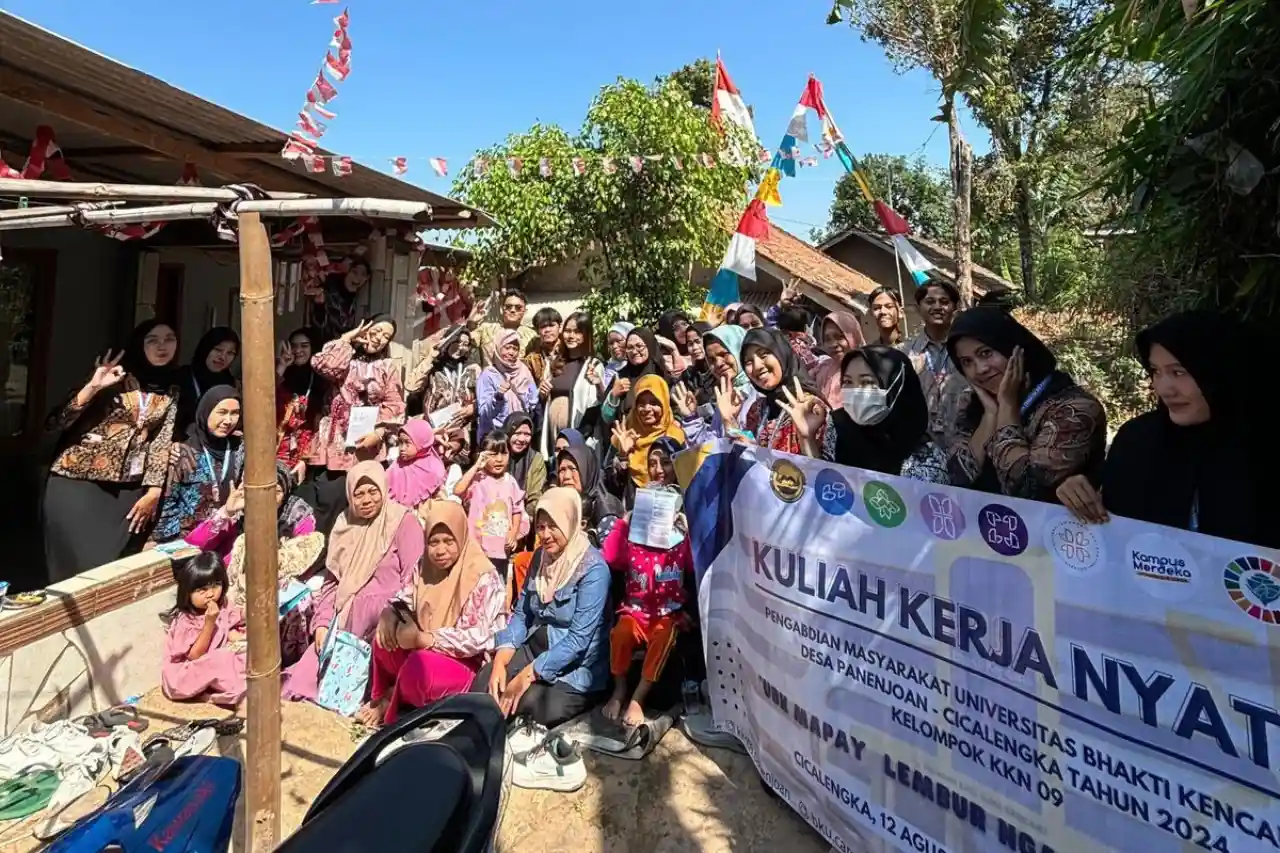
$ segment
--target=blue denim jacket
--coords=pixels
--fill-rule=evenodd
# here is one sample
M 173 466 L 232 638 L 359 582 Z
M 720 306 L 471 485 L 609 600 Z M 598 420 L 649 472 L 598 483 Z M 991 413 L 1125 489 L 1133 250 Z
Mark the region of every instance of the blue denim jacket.
M 610 571 L 597 549 L 590 548 L 584 558 L 585 569 L 576 582 L 559 590 L 551 602 L 544 603 L 536 592 L 534 584 L 542 554 L 536 553 L 508 625 L 495 638 L 495 648 L 517 648 L 524 644 L 529 634 L 543 625 L 547 628 L 548 650 L 533 660 L 534 673 L 539 680 L 559 684 L 575 692 L 586 693 L 600 691 L 609 686 L 609 615 Z

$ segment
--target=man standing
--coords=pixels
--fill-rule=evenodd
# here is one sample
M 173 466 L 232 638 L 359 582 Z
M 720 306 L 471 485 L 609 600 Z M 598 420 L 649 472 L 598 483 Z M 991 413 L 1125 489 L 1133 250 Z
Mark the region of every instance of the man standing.
M 533 320 L 533 327 L 536 331 L 537 339 L 527 345 L 524 360 L 535 380 L 539 385 L 540 401 L 545 404 L 549 395 L 551 382 L 550 368 L 553 364 L 559 342 L 563 320 L 559 312 L 553 307 L 544 307 L 535 312 Z
M 526 311 L 527 301 L 522 291 L 516 288 L 506 288 L 501 303 L 501 323 L 484 322 L 474 327 L 474 336 L 480 356 L 482 368 L 488 368 L 493 362 L 493 349 L 499 336 L 506 330 L 513 330 L 517 332 L 522 352 L 526 350 L 535 337 L 535 331 L 523 322 Z
M 945 451 L 949 448 L 949 436 L 954 430 L 958 419 L 960 398 L 967 385 L 958 367 L 951 362 L 946 345 L 946 340 L 960 302 L 960 293 L 949 281 L 933 280 L 915 290 L 915 300 L 924 327 L 914 336 L 899 347 L 909 356 L 920 378 L 929 408 L 929 434 L 936 444 Z

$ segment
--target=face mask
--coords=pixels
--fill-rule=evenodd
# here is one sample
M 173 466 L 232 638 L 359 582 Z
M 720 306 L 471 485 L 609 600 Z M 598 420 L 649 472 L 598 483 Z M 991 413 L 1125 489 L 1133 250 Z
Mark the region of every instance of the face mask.
M 842 388 L 842 401 L 843 407 L 855 424 L 862 426 L 872 426 L 880 423 L 887 418 L 892 409 L 890 398 L 891 392 L 898 383 L 896 380 L 889 389 L 875 388 Z

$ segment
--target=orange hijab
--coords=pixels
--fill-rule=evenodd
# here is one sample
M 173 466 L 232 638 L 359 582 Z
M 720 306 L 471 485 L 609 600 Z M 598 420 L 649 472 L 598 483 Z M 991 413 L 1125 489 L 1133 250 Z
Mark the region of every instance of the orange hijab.
M 637 402 L 641 394 L 648 392 L 657 398 L 662 407 L 662 414 L 658 423 L 652 427 L 646 427 L 641 421 L 638 414 L 638 406 L 633 406 L 626 419 L 626 427 L 636 433 L 638 437 L 635 447 L 628 459 L 628 469 L 633 482 L 637 487 L 642 488 L 649 484 L 648 463 L 649 448 L 661 437 L 671 437 L 682 447 L 686 444 L 686 437 L 682 428 L 675 422 L 670 401 L 670 392 L 666 380 L 660 376 L 651 374 L 640 378 L 632 388 Z
M 460 545 L 459 558 L 450 566 L 440 567 L 432 566 L 425 552 L 414 578 L 414 606 L 421 628 L 432 631 L 455 626 L 464 605 L 482 578 L 488 573 L 496 574 L 496 570 L 479 545 L 470 537 L 467 516 L 461 504 L 452 501 L 439 500 L 428 503 L 424 518 L 425 536 L 428 540 L 438 526 L 446 527 Z

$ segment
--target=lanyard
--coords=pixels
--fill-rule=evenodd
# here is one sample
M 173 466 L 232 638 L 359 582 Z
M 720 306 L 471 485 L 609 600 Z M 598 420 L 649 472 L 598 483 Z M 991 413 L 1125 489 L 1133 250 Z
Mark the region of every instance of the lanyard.
M 1025 417 L 1027 413 L 1031 410 L 1047 388 L 1052 376 L 1046 376 L 1030 393 L 1024 400 L 1020 408 L 1020 416 Z
M 202 390 L 193 372 L 192 378 L 192 382 L 195 392 L 195 398 L 198 402 L 202 395 Z
M 1198 532 L 1199 524 L 1199 501 L 1198 490 L 1193 495 L 1188 528 L 1192 532 Z
M 150 402 L 153 395 L 145 392 L 139 389 L 139 408 L 137 418 L 137 425 L 139 430 L 142 429 L 147 418 Z
M 212 458 L 207 448 L 203 449 L 204 460 L 208 466 L 213 482 L 212 489 L 215 503 L 220 502 L 220 490 L 219 485 L 226 476 L 229 466 L 231 458 L 231 450 L 229 446 L 224 453 L 221 475 L 216 471 L 214 465 Z

